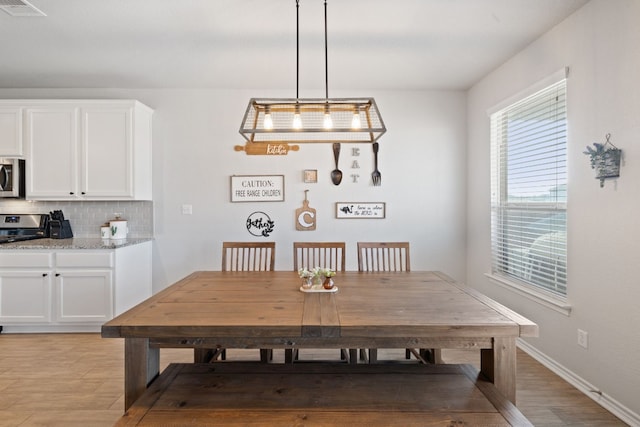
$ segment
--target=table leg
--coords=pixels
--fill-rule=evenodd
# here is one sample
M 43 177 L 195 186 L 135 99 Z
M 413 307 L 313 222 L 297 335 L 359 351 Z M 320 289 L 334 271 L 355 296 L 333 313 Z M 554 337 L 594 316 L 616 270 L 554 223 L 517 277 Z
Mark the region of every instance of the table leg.
M 150 348 L 148 338 L 125 338 L 125 411 L 129 409 L 132 405 L 145 391 L 149 383 L 153 381 L 159 374 L 159 348 Z
M 490 379 L 501 393 L 514 404 L 516 403 L 516 346 L 514 337 L 501 337 L 494 338 L 493 349 L 481 349 L 481 372 Z

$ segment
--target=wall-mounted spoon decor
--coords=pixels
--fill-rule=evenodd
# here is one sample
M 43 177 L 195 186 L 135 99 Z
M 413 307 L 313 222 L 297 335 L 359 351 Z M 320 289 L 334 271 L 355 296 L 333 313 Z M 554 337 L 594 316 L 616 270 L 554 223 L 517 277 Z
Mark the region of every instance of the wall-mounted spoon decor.
M 331 179 L 334 185 L 338 185 L 341 183 L 342 177 L 342 173 L 339 169 L 338 166 L 340 151 L 340 143 L 333 143 L 333 149 L 335 164 L 335 168 L 331 173 Z

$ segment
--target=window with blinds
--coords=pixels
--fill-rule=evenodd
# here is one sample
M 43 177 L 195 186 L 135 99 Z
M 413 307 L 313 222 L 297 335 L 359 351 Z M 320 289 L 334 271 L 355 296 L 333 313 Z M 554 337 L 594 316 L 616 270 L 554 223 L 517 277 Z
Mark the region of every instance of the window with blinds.
M 561 80 L 490 115 L 491 127 L 492 218 L 491 222 L 492 242 L 492 273 L 522 282 L 562 296 L 567 294 L 567 244 L 566 221 L 567 197 L 567 144 L 566 79 Z

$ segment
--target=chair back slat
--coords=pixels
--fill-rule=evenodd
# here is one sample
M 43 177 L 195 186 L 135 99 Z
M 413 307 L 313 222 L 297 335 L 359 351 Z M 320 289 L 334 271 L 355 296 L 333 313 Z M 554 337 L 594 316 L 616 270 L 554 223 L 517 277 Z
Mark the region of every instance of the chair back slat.
M 294 272 L 301 268 L 311 269 L 315 267 L 326 268 L 330 268 L 335 271 L 345 272 L 345 242 L 294 242 Z
M 222 271 L 273 271 L 275 264 L 275 242 L 223 242 L 222 265 Z
M 409 242 L 357 242 L 358 254 L 358 271 L 410 271 L 410 246 Z

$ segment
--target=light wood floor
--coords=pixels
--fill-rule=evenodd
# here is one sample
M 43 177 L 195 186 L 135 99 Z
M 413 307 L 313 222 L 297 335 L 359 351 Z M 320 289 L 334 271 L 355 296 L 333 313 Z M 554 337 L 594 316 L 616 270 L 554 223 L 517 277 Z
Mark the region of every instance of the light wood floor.
M 97 334 L 0 334 L 0 426 L 30 426 L 91 427 L 112 426 L 122 414 L 124 405 L 123 386 L 123 339 L 103 339 Z M 626 426 L 622 422 L 530 357 L 518 350 L 517 407 L 535 426 Z M 478 366 L 480 354 L 476 351 L 445 351 L 442 358 L 449 363 L 471 363 Z M 192 362 L 192 350 L 162 349 L 161 354 L 161 368 L 172 362 Z M 338 355 L 337 351 L 302 353 L 303 358 L 332 358 Z M 257 350 L 229 351 L 229 358 L 257 357 Z M 404 350 L 386 351 L 381 350 L 378 358 L 403 357 Z M 282 358 L 281 351 L 275 351 L 276 359 Z

